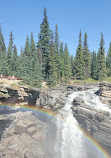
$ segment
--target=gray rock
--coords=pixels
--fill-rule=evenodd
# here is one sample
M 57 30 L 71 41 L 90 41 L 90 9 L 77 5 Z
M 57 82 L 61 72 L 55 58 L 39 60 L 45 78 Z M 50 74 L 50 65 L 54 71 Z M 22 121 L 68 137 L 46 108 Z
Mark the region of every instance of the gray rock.
M 101 83 L 99 86 L 100 88 L 97 94 L 99 95 L 102 102 L 108 105 L 109 105 L 110 109 L 111 107 L 111 83 Z
M 39 120 L 34 116 L 33 117 L 32 112 L 19 112 L 15 114 L 16 118 L 16 119 L 9 127 L 6 132 L 4 132 L 2 140 L 0 142 L 0 158 L 4 158 L 2 157 L 9 158 L 48 158 L 50 157 L 47 149 L 46 143 L 46 139 L 47 129 L 46 131 L 47 126 L 45 123 Z
M 16 104 L 20 105 L 18 104 L 22 105 L 20 104 L 24 105 L 22 104 L 27 105 L 27 104 L 30 105 L 35 105 L 36 103 L 37 98 L 39 97 L 40 89 L 30 89 L 26 86 L 21 86 L 17 85 L 12 87 L 10 86 L 5 86 L 3 84 L 1 88 L 0 86 L 0 98 L 1 104 Z
M 77 85 L 68 85 L 67 87 L 67 91 L 79 91 L 84 89 L 84 86 L 82 84 L 81 86 Z
M 78 97 L 76 97 L 73 101 L 73 105 L 75 106 L 84 105 L 85 104 L 83 99 L 82 99 Z
M 108 152 L 111 152 L 111 125 L 110 118 L 111 120 L 109 113 L 101 110 L 92 109 L 85 105 L 79 106 L 83 103 L 81 99 L 80 101 L 77 97 L 77 103 L 80 102 L 81 104 L 77 104 L 77 106 L 72 108 L 73 112 L 73 114 L 76 119 L 80 125 L 82 129 L 83 129 L 87 132 L 92 135 L 92 137 L 96 139 L 99 143 L 107 149 L 108 149 Z
M 40 93 L 39 97 L 36 102 L 36 106 L 52 110 L 54 111 L 59 109 L 61 108 L 65 105 L 66 101 L 66 99 L 64 95 L 61 91 L 57 90 L 42 90 Z

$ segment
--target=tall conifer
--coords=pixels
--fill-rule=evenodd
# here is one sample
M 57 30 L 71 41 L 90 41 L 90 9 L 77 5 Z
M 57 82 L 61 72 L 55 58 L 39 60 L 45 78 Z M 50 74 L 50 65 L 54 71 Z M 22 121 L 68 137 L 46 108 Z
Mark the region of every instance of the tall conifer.
M 82 41 L 81 36 L 81 32 L 80 30 L 79 38 L 79 42 L 78 47 L 76 51 L 75 62 L 74 60 L 75 70 L 75 75 L 77 79 L 84 79 L 84 66 L 83 68 L 84 65 L 83 54 Z
M 49 58 L 49 76 L 48 83 L 51 87 L 52 86 L 56 85 L 57 81 L 57 66 L 56 68 L 57 64 L 56 66 L 56 61 L 54 49 L 53 35 L 53 32 L 51 35 L 50 51 Z
M 55 57 L 57 70 L 57 78 L 60 79 L 60 60 L 59 47 L 59 38 L 58 31 L 58 27 L 56 24 L 55 29 L 55 39 L 54 37 L 55 43 Z
M 33 37 L 33 33 L 31 31 L 31 38 L 30 47 L 30 51 L 32 55 L 36 50 L 35 42 Z
M 63 80 L 64 78 L 64 72 L 65 74 L 64 69 L 64 63 L 65 65 L 64 60 L 64 53 L 63 46 L 63 42 L 60 43 L 60 48 L 59 52 L 60 56 L 60 69 L 59 67 L 60 71 L 60 76 Z
M 7 67 L 6 53 L 6 48 L 3 35 L 1 25 L 0 23 L 0 74 L 5 75 L 7 74 L 7 70 L 8 66 Z
M 106 68 L 105 55 L 104 43 L 103 34 L 101 33 L 100 47 L 98 52 L 97 57 L 98 70 L 97 74 L 98 72 L 97 76 L 98 74 L 98 80 L 104 80 L 106 77 Z
M 40 27 L 40 30 L 41 28 L 38 38 L 39 36 L 38 47 L 40 50 L 41 52 L 42 50 L 42 71 L 44 79 L 47 79 L 48 75 L 48 63 L 49 49 L 49 43 L 50 39 L 49 35 L 50 37 L 49 30 L 49 24 L 47 16 L 46 8 L 44 8 L 44 17 Z
M 84 66 L 83 64 L 84 68 L 84 79 L 86 79 L 90 77 L 91 73 L 91 66 L 90 68 L 91 64 L 91 60 L 89 51 L 88 47 L 87 38 L 87 33 L 85 33 L 83 47 L 83 59 L 84 61 L 83 62 Z
M 13 75 L 12 72 L 12 62 L 13 50 L 14 46 L 13 45 L 13 37 L 12 30 L 9 36 L 10 37 L 9 42 L 7 55 L 7 59 L 8 69 L 8 75 Z
M 68 80 L 71 76 L 71 69 L 70 60 L 70 56 L 68 50 L 67 44 L 65 44 L 64 57 L 64 76 L 66 81 L 68 81 Z
M 97 79 L 97 57 L 95 52 L 92 53 L 91 67 L 91 76 L 93 79 Z
M 108 76 L 111 76 L 111 41 L 110 44 L 108 52 L 106 58 L 106 62 L 107 72 Z
M 15 75 L 16 77 L 17 74 L 18 62 L 17 49 L 15 45 L 14 44 L 14 48 L 12 58 L 12 75 Z
M 24 52 L 26 56 L 29 56 L 31 54 L 30 49 L 29 37 L 27 36 L 25 45 Z
M 73 77 L 74 73 L 74 59 L 72 54 L 70 59 L 71 61 L 71 74 Z

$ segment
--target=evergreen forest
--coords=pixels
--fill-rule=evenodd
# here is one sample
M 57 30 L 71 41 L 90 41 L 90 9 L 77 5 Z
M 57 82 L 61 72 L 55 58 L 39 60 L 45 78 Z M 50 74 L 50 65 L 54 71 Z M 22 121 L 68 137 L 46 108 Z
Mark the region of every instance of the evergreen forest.
M 43 17 L 40 27 L 40 32 L 38 35 L 38 40 L 39 41 L 35 42 L 33 36 L 33 32 L 30 39 L 27 35 L 26 40 L 24 47 L 21 46 L 21 51 L 18 56 L 17 48 L 14 42 L 14 39 L 12 31 L 10 32 L 9 39 L 9 43 L 7 49 L 6 47 L 4 37 L 2 31 L 2 27 L 0 24 L 0 73 L 4 76 L 14 76 L 24 80 L 24 82 L 30 85 L 37 87 L 41 86 L 41 82 L 45 80 L 49 86 L 54 86 L 58 83 L 63 82 L 67 82 L 71 79 L 85 80 L 89 78 L 102 81 L 108 76 L 111 76 L 111 42 L 109 46 L 109 50 L 105 55 L 105 46 L 103 34 L 101 32 L 101 37 L 98 52 L 90 52 L 88 45 L 88 37 L 87 33 L 84 34 L 84 38 L 82 42 L 82 34 L 80 29 L 78 42 L 78 46 L 76 50 L 76 55 L 74 56 L 69 54 L 67 43 L 60 42 L 60 38 L 58 32 L 58 27 L 56 24 L 54 32 L 50 29 L 48 19 L 46 8 L 44 8 Z

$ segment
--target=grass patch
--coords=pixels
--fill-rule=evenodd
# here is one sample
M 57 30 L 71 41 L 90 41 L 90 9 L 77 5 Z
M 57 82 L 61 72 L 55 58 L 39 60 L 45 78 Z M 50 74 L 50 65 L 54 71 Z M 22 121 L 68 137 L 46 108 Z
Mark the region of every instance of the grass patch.
M 76 80 L 78 79 L 72 81 L 74 82 L 72 83 L 79 84 L 92 83 L 99 83 L 100 81 L 92 79 L 93 78 L 89 78 L 86 80 Z
M 111 75 L 110 77 L 106 77 L 106 80 L 104 81 L 111 82 Z
M 100 81 L 92 79 L 93 78 L 87 78 L 89 79 L 83 81 L 86 83 L 99 83 Z
M 27 86 L 27 84 L 23 81 L 21 81 L 17 83 L 19 84 L 17 85 L 22 86 Z
M 81 84 L 90 83 L 88 84 L 93 83 L 91 84 L 96 83 L 109 82 L 111 82 L 111 75 L 110 77 L 106 77 L 106 79 L 102 81 L 91 79 L 93 78 L 89 78 L 86 80 L 73 80 L 73 83 L 77 84 Z

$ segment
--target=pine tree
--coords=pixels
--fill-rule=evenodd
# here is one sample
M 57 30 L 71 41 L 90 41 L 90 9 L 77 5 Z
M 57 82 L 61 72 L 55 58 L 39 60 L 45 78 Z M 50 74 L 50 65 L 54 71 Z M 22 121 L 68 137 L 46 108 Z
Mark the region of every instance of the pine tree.
M 63 80 L 64 78 L 64 53 L 63 46 L 63 42 L 60 43 L 60 48 L 59 52 L 60 56 L 60 76 Z
M 41 28 L 38 38 L 39 36 L 38 47 L 42 52 L 42 71 L 44 79 L 47 79 L 48 75 L 48 63 L 49 49 L 50 38 L 49 35 L 50 37 L 49 30 L 49 26 L 48 19 L 46 13 L 46 8 L 44 8 L 44 17 L 42 23 L 40 27 Z
M 74 59 L 72 54 L 70 59 L 71 61 L 71 76 L 75 75 L 74 74 Z
M 84 68 L 84 79 L 88 79 L 90 77 L 91 73 L 91 66 L 90 68 L 91 64 L 90 53 L 89 52 L 87 40 L 87 34 L 86 32 L 84 38 L 84 42 L 83 47 L 84 45 L 83 50 L 83 54 L 84 66 L 83 64 Z
M 55 41 L 55 57 L 57 70 L 57 78 L 60 79 L 60 60 L 59 47 L 59 38 L 58 31 L 58 27 L 56 24 L 55 29 L 55 36 L 54 41 L 55 39 L 54 43 Z
M 42 50 L 39 48 L 37 48 L 37 55 L 39 63 L 41 66 L 42 69 Z
M 30 53 L 30 48 L 29 37 L 27 35 L 27 37 L 24 50 L 25 55 L 28 56 L 32 53 Z
M 35 42 L 33 38 L 33 33 L 31 31 L 31 40 L 30 44 L 31 42 L 30 47 L 31 54 L 33 54 L 36 50 Z
M 21 45 L 21 54 L 23 54 L 23 49 Z
M 6 48 L 3 35 L 2 32 L 1 23 L 0 25 L 0 74 L 5 75 L 7 74 L 7 67 L 6 54 Z
M 64 75 L 66 83 L 71 76 L 71 71 L 70 58 L 67 46 L 67 44 L 65 44 L 64 57 Z
M 2 47 L 3 43 L 2 38 L 2 32 L 1 23 L 0 25 L 0 55 L 2 52 Z
M 23 61 L 21 69 L 22 73 L 21 71 L 21 75 L 26 83 L 29 84 L 30 76 L 29 74 L 30 70 L 30 65 L 31 53 L 30 48 L 29 37 L 27 36 L 25 44 L 24 52 L 23 57 L 24 60 Z
M 3 35 L 2 32 L 1 23 L 0 26 L 0 51 L 1 49 L 2 53 L 6 53 L 6 48 Z
M 29 60 L 29 84 L 30 84 L 36 87 L 40 86 L 42 78 L 41 64 L 40 66 L 37 55 L 37 51 L 35 46 L 35 42 L 33 38 L 33 34 L 31 32 L 31 37 L 30 52 L 31 52 Z
M 93 52 L 92 55 L 91 69 L 91 76 L 93 79 L 97 79 L 97 57 L 95 52 Z
M 7 71 L 8 75 L 13 75 L 12 72 L 12 62 L 13 48 L 14 48 L 13 43 L 13 37 L 12 30 L 9 36 L 10 37 L 9 42 L 7 55 L 7 59 L 8 69 L 8 73 Z
M 74 63 L 75 67 L 75 75 L 77 79 L 84 79 L 84 69 L 83 65 L 84 67 L 83 53 L 82 43 L 81 36 L 81 32 L 80 30 L 79 39 L 79 44 L 77 49 Z
M 98 70 L 98 74 L 96 75 L 98 75 L 97 79 L 100 80 L 104 80 L 106 77 L 106 68 L 105 55 L 104 43 L 103 34 L 101 33 L 100 47 L 97 55 Z
M 111 76 L 111 41 L 110 44 L 109 49 L 107 54 L 106 61 L 107 72 L 108 76 Z
M 53 35 L 52 33 L 51 38 L 50 50 L 49 59 L 49 75 L 48 84 L 51 86 L 55 86 L 57 82 L 57 72 L 56 61 L 54 49 Z
M 41 68 L 38 60 L 36 47 L 35 46 L 35 42 L 33 38 L 33 34 L 31 32 L 31 38 L 30 42 L 31 41 L 29 45 L 29 39 L 27 35 L 27 37 L 25 45 L 24 51 L 21 51 L 21 55 L 19 57 L 19 64 L 18 68 L 19 72 L 19 77 L 23 79 L 24 81 L 25 82 L 30 85 L 37 87 L 41 86 L 42 76 Z
M 18 64 L 19 62 L 18 69 L 18 76 L 22 79 L 27 83 L 29 83 L 29 78 L 30 78 L 29 74 L 30 68 L 30 58 L 31 54 L 30 50 L 29 37 L 27 36 L 24 49 L 25 50 L 21 50 L 21 55 L 19 56 L 19 60 Z
M 21 47 L 21 51 L 19 56 L 18 57 L 18 62 L 17 73 L 17 77 L 20 77 L 21 79 L 23 67 L 24 58 L 24 54 L 22 46 Z
M 15 75 L 16 77 L 17 74 L 18 62 L 17 49 L 15 45 L 14 44 L 14 48 L 12 58 L 12 75 Z
M 37 51 L 35 51 L 32 57 L 31 62 L 32 60 L 29 74 L 29 82 L 28 83 L 33 86 L 38 87 L 42 86 L 41 85 L 42 79 L 42 75 L 41 66 L 40 66 L 36 52 Z

